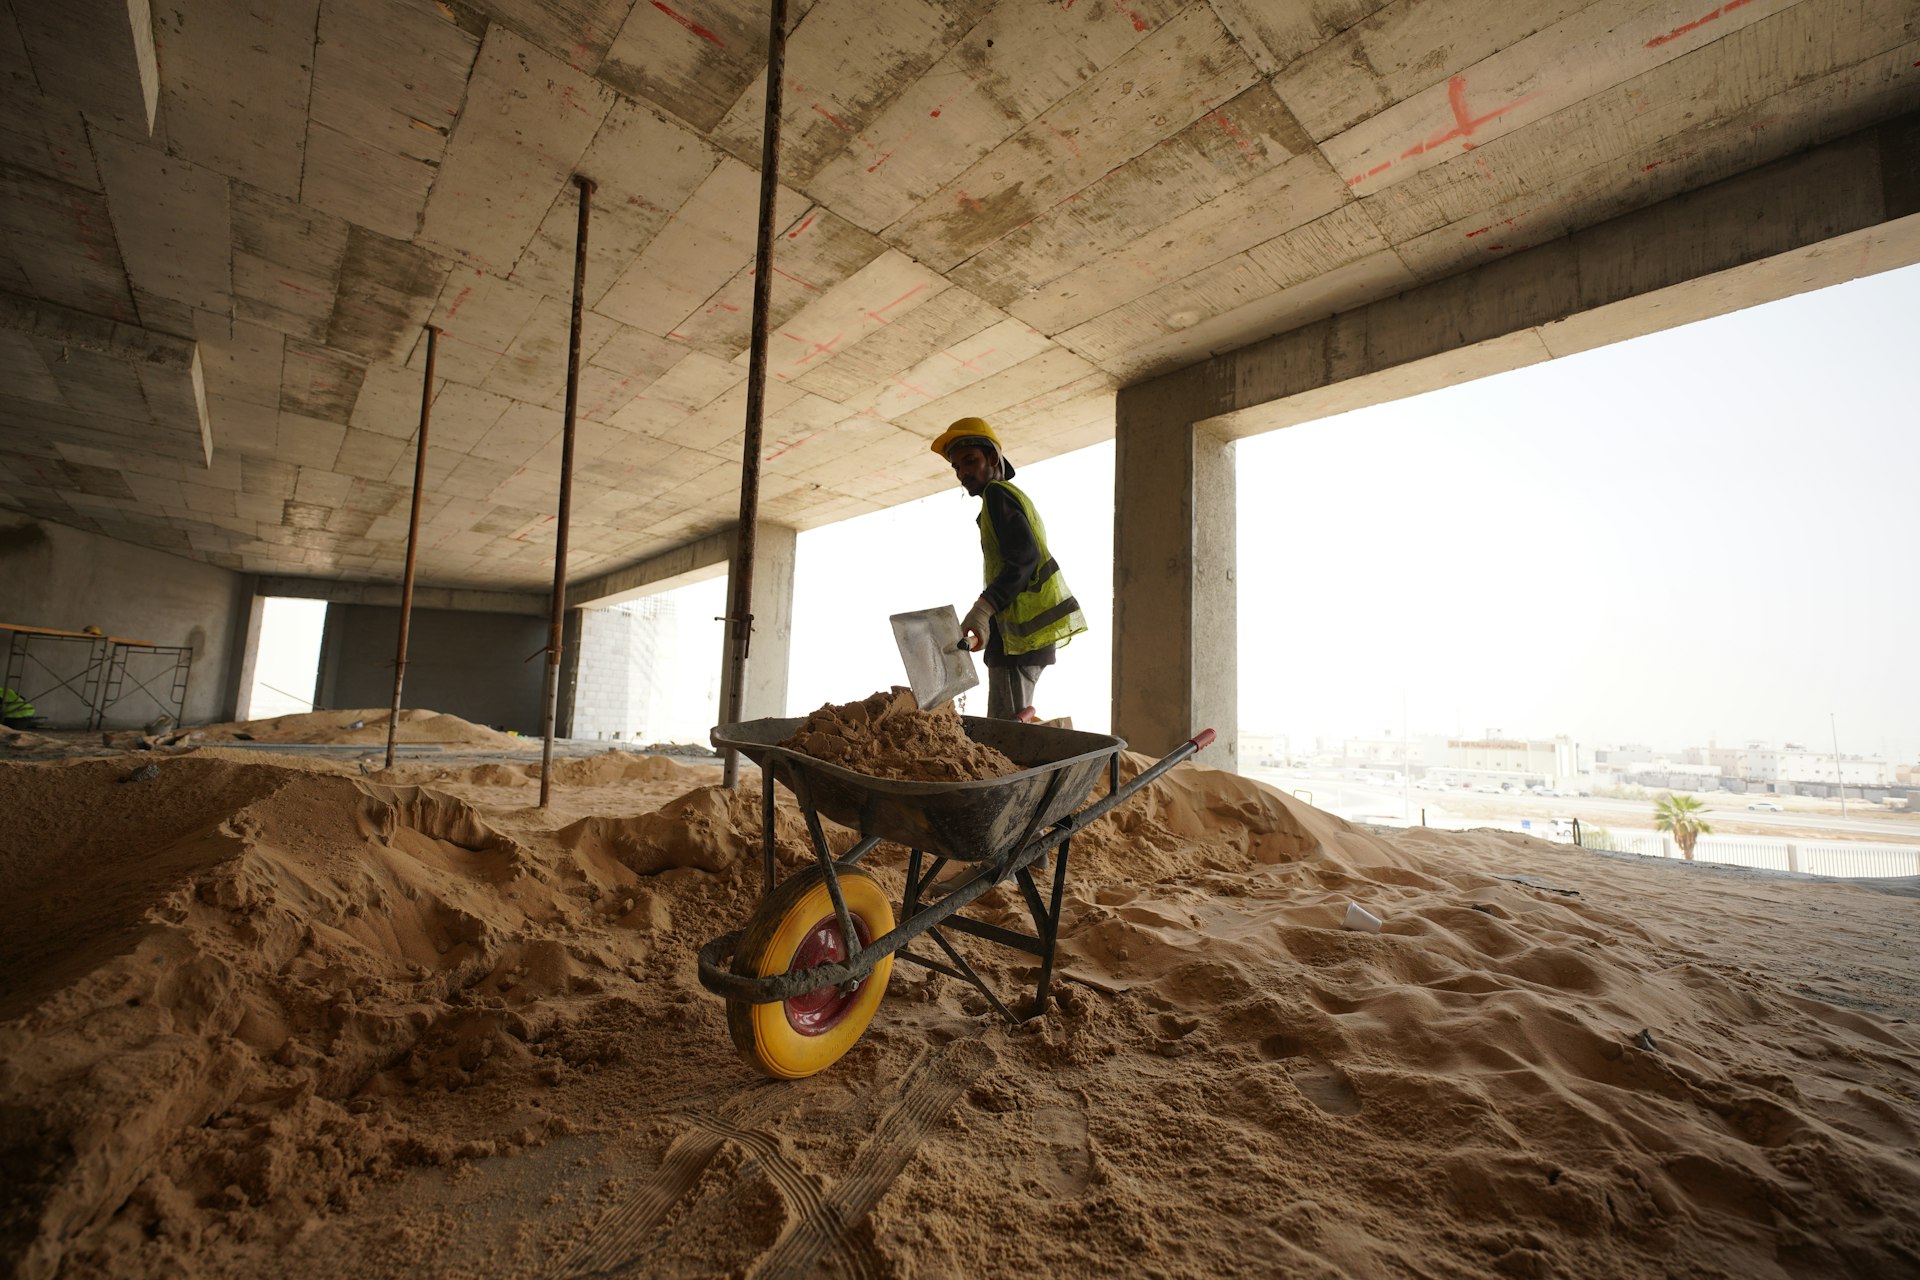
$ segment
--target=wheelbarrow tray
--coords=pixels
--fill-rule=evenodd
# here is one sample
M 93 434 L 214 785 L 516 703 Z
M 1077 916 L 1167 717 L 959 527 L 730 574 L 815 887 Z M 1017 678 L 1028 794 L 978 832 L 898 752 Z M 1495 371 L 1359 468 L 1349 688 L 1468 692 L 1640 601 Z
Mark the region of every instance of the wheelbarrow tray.
M 715 748 L 734 749 L 770 771 L 805 805 L 842 826 L 940 857 L 981 862 L 1016 850 L 1036 833 L 1077 809 L 1115 753 L 1127 747 L 1121 738 L 1049 726 L 963 715 L 961 722 L 970 739 L 1001 751 L 1022 768 L 1016 773 L 990 779 L 954 781 L 903 781 L 869 776 L 781 746 L 805 722 L 800 718 L 767 718 L 715 727 L 710 736 Z

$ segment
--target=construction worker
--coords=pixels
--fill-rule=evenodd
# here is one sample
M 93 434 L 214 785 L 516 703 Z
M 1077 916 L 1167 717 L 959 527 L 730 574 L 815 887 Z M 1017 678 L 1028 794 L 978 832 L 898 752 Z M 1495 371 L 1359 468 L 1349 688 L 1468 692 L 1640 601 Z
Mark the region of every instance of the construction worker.
M 35 706 L 10 688 L 0 687 L 0 725 L 11 730 L 25 730 L 31 728 L 35 722 L 36 712 Z
M 1009 482 L 1015 473 L 989 423 L 976 416 L 957 420 L 932 443 L 932 450 L 947 460 L 965 491 L 983 500 L 978 522 L 984 565 L 984 589 L 962 620 L 962 640 L 971 651 L 983 651 L 988 673 L 988 716 L 1005 719 L 1034 719 L 1033 694 L 1039 675 L 1055 661 L 1055 648 L 1088 628 L 1085 617 L 1048 548 L 1044 525 L 1028 496 Z

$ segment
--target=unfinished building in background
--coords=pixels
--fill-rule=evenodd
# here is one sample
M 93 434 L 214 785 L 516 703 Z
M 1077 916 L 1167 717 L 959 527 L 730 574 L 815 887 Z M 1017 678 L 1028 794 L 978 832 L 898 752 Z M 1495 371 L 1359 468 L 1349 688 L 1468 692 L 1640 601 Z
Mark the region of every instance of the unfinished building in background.
M 947 481 L 927 442 L 956 415 L 981 413 L 1021 439 L 1023 462 L 1117 437 L 1114 731 L 1157 753 L 1206 722 L 1234 744 L 1233 439 L 1920 260 L 1920 7 L 1908 0 L 1406 2 L 799 0 L 790 17 L 749 712 L 783 711 L 795 533 L 934 492 Z M 266 595 L 327 598 L 330 652 L 386 655 L 403 557 L 426 324 L 442 329 L 419 563 L 422 608 L 444 615 L 414 640 L 476 698 L 463 713 L 496 721 L 537 700 L 537 642 L 553 545 L 577 172 L 599 184 L 587 282 L 569 603 L 575 610 L 633 597 L 727 562 L 735 543 L 767 30 L 762 7 L 737 0 L 221 0 L 128 5 L 0 3 L 5 206 L 0 255 L 0 622 L 125 634 L 195 652 L 186 719 L 238 715 Z

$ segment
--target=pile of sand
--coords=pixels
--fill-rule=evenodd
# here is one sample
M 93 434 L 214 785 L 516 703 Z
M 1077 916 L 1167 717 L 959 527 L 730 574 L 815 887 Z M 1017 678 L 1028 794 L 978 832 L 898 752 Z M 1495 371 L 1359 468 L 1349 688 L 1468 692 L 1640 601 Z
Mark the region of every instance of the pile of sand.
M 1920 915 L 1915 898 L 1864 887 L 1597 855 L 1508 834 L 1362 831 L 1250 780 L 1186 764 L 1072 842 L 1054 1010 L 1018 1028 L 1001 1025 L 971 988 L 902 963 L 867 1037 L 827 1073 L 789 1085 L 764 1082 L 732 1053 L 722 1004 L 696 986 L 693 951 L 744 922 L 759 897 L 759 797 L 663 774 L 672 762 L 585 761 L 550 813 L 531 807 L 521 766 L 392 770 L 370 778 L 213 752 L 157 759 L 158 776 L 130 783 L 124 759 L 0 766 L 0 892 L 14 909 L 0 951 L 0 1168 L 9 1187 L 0 1250 L 23 1276 L 714 1274 L 1241 1274 L 1523 1276 L 1906 1274 L 1920 1257 Z M 1033 957 L 960 936 L 953 941 L 1009 999 L 1033 983 Z M 774 835 L 783 867 L 807 857 L 804 825 L 782 792 Z M 1029 928 L 1021 896 L 1002 886 L 976 905 L 986 920 Z M 1349 900 L 1386 918 L 1378 935 L 1338 927 Z M 868 862 L 897 903 L 901 868 Z
M 169 741 L 196 744 L 241 741 L 295 744 L 385 745 L 388 735 L 390 709 L 377 708 L 299 713 L 264 719 L 197 726 L 170 736 Z M 398 743 L 476 748 L 520 749 L 538 744 L 533 740 L 488 728 L 449 714 L 423 709 L 402 709 L 394 737 Z
M 1016 773 L 1021 768 L 1000 751 L 971 739 L 950 703 L 931 711 L 920 710 L 910 690 L 897 687 L 890 692 L 878 692 L 858 702 L 822 705 L 781 746 L 868 776 L 905 781 L 955 781 L 988 779 Z

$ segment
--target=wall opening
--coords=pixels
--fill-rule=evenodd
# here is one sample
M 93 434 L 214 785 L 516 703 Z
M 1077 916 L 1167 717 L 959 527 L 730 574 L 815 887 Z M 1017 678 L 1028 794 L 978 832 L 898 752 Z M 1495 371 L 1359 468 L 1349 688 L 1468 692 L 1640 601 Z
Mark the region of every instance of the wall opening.
M 260 636 L 250 701 L 250 715 L 257 719 L 313 711 L 322 639 L 328 606 L 325 600 L 269 596 L 264 603 Z
M 726 609 L 728 577 L 722 575 L 582 614 L 581 655 L 574 694 L 573 738 L 630 741 L 643 745 L 707 745 L 711 728 L 718 722 L 725 627 L 718 619 Z

